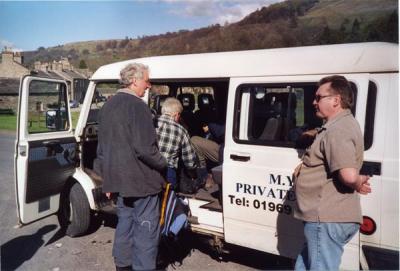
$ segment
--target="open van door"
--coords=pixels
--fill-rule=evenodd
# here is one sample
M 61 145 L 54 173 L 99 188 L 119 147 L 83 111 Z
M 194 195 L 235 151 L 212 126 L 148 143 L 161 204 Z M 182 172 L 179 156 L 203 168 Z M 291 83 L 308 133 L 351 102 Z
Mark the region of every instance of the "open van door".
M 315 115 L 315 110 L 312 104 L 317 88 L 317 83 L 324 75 L 311 75 L 307 76 L 291 76 L 236 78 L 231 78 L 229 91 L 226 127 L 227 136 L 225 142 L 223 172 L 223 193 L 224 227 L 225 240 L 230 243 L 252 248 L 267 252 L 292 258 L 296 257 L 304 245 L 303 224 L 293 216 L 296 198 L 293 188 L 294 182 L 292 175 L 295 168 L 301 162 L 301 158 L 307 146 L 307 142 L 300 142 L 300 135 L 305 131 L 319 126 L 323 123 Z M 367 98 L 368 82 L 368 74 L 352 74 L 345 75 L 357 90 L 356 94 L 357 104 L 354 113 L 363 130 L 365 120 L 365 106 Z M 345 248 L 341 268 L 348 269 L 359 269 L 359 235 L 356 235 Z
M 67 180 L 74 172 L 76 161 L 75 157 L 77 144 L 73 132 L 69 104 L 67 84 L 61 80 L 27 76 L 21 79 L 19 98 L 19 106 L 17 124 L 17 131 L 15 155 L 15 181 L 18 215 L 20 224 L 26 224 L 57 212 L 60 204 L 60 194 Z

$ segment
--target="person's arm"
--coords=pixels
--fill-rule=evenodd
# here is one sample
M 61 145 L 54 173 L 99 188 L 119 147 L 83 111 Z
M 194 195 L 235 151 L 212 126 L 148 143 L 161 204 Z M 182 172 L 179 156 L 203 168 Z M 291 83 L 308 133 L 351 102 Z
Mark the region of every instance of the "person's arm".
M 187 132 L 184 132 L 182 136 L 181 147 L 181 153 L 182 159 L 184 164 L 187 169 L 193 169 L 197 168 L 197 159 L 198 161 L 197 155 L 193 147 L 190 142 L 189 136 Z
M 135 152 L 139 160 L 140 160 L 151 168 L 153 168 L 160 171 L 167 167 L 167 162 L 166 160 L 159 151 L 157 144 L 155 129 L 152 120 L 150 111 L 146 113 L 145 108 L 139 108 L 142 106 L 138 106 L 135 111 L 133 118 L 132 125 L 129 125 L 129 129 L 132 136 L 132 143 L 131 145 Z
M 358 170 L 360 157 L 357 157 L 357 135 L 351 133 L 343 128 L 337 128 L 337 129 L 329 131 L 323 141 L 324 154 L 327 161 L 326 161 L 331 173 L 337 173 L 337 176 L 340 182 L 361 194 L 365 195 L 371 192 L 370 184 L 368 181 L 370 176 L 360 175 Z
M 209 131 L 215 140 L 219 142 L 217 143 L 222 143 L 224 140 L 225 131 L 225 127 L 226 126 L 215 123 L 209 123 L 208 126 Z
M 343 168 L 338 171 L 338 176 L 341 182 L 342 182 L 347 186 L 355 190 L 359 193 L 365 195 L 369 193 L 371 193 L 371 189 L 369 181 L 369 176 L 364 175 L 360 175 L 356 169 L 354 168 Z

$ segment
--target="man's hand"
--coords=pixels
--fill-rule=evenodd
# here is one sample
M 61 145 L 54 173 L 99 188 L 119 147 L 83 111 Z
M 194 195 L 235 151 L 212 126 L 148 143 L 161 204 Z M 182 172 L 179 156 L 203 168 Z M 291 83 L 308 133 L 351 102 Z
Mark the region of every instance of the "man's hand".
M 356 189 L 357 192 L 361 194 L 366 195 L 372 192 L 370 185 L 369 180 L 370 177 L 365 175 L 359 175 L 358 186 Z
M 372 189 L 371 191 L 370 183 L 368 182 L 370 177 L 365 175 L 359 175 L 357 170 L 353 168 L 343 168 L 339 170 L 339 179 L 346 185 L 352 188 L 358 192 L 359 193 L 365 195 L 371 193 Z
M 111 194 L 112 193 L 108 192 L 106 193 L 105 194 L 108 199 L 111 199 Z
M 318 130 L 316 129 L 310 129 L 312 130 L 308 130 L 302 133 L 301 137 L 308 137 L 315 138 L 316 134 L 317 136 Z

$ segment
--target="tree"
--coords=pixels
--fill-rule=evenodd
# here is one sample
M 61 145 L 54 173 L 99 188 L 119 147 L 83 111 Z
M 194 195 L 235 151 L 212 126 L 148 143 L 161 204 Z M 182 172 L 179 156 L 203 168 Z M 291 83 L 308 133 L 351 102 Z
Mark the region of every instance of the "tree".
M 103 48 L 102 44 L 97 44 L 96 47 L 96 51 L 100 51 L 104 50 L 104 46 Z
M 360 24 L 357 18 L 353 21 L 353 24 L 351 30 L 350 36 L 349 38 L 350 42 L 355 42 L 360 41 Z
M 387 29 L 386 34 L 388 38 L 387 41 L 394 42 L 398 43 L 398 33 L 399 35 L 398 28 L 398 12 L 396 11 L 394 11 L 390 16 L 387 22 L 386 27 Z
M 81 61 L 80 59 L 79 68 L 82 69 L 87 69 L 88 68 L 86 62 L 82 59 Z

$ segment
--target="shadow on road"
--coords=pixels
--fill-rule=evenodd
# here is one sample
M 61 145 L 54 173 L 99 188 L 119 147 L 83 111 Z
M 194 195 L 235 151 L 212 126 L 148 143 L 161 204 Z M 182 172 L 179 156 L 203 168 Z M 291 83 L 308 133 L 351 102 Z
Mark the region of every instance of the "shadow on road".
M 230 253 L 218 253 L 216 249 L 211 246 L 210 242 L 211 238 L 188 232 L 182 232 L 177 241 L 161 242 L 159 252 L 158 263 L 157 261 L 158 268 L 163 269 L 169 265 L 176 266 L 180 266 L 186 257 L 191 255 L 192 250 L 196 249 L 209 256 L 213 259 L 220 262 L 232 262 L 260 270 L 284 270 L 293 269 L 294 265 L 292 259 L 286 258 L 254 250 L 233 245 L 227 244 L 223 247 Z
M 20 266 L 26 261 L 32 258 L 40 247 L 44 244 L 43 236 L 48 233 L 56 229 L 58 227 L 55 225 L 46 225 L 38 230 L 35 234 L 27 235 L 20 236 L 11 240 L 7 242 L 1 246 L 1 270 L 15 270 Z

